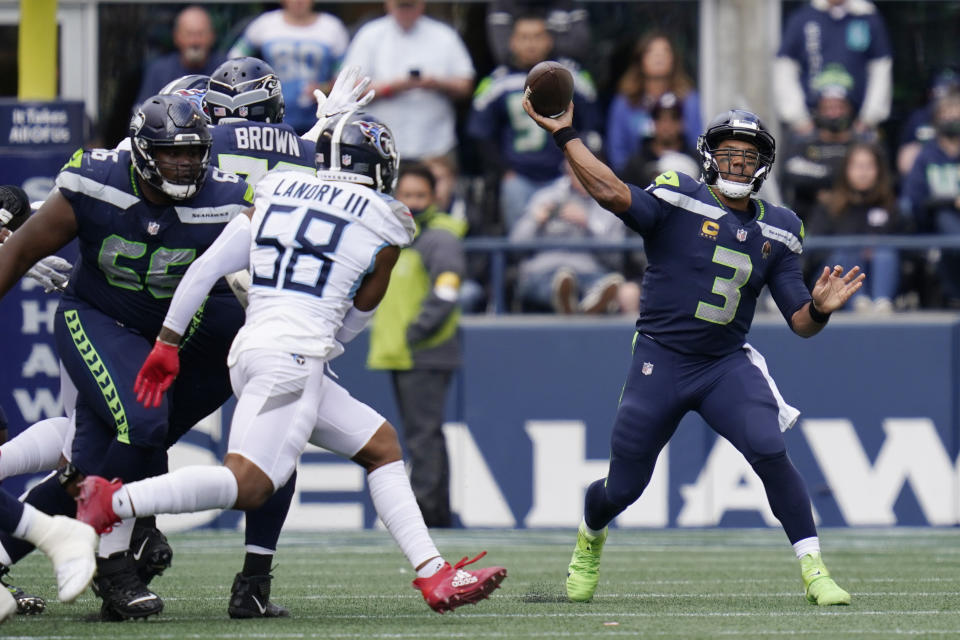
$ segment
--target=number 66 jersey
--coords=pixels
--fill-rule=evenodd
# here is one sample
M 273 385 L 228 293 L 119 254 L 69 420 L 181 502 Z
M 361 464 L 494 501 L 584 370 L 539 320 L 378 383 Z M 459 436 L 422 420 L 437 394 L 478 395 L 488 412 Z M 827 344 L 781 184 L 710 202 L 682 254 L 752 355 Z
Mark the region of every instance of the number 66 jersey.
M 129 151 L 95 149 L 76 152 L 57 176 L 56 186 L 72 207 L 76 219 L 80 258 L 61 302 L 61 310 L 89 305 L 152 341 L 159 330 L 176 287 L 189 265 L 209 247 L 230 220 L 244 211 L 252 202 L 252 188 L 237 176 L 209 166 L 203 185 L 193 197 L 167 205 L 153 204 L 144 198 L 137 183 Z M 224 282 L 215 292 L 231 295 Z
M 271 172 L 257 184 L 255 198 L 255 210 L 250 223 L 250 266 L 252 277 L 245 323 L 235 339 L 228 362 L 232 367 L 243 350 L 261 348 L 281 350 L 300 355 L 332 359 L 344 351 L 335 337 L 363 279 L 372 270 L 377 253 L 387 245 L 408 246 L 413 240 L 413 219 L 405 205 L 366 186 L 342 181 L 332 181 L 296 172 Z
M 705 184 L 680 173 L 668 172 L 661 175 L 646 190 L 630 185 L 632 200 L 629 208 L 618 216 L 631 228 L 643 236 L 649 264 L 643 278 L 641 309 L 637 329 L 668 348 L 681 353 L 721 357 L 742 348 L 752 322 L 757 300 L 764 286 L 768 286 L 779 309 L 789 325 L 792 315 L 812 297 L 803 282 L 799 257 L 802 251 L 803 227 L 799 218 L 790 210 L 756 198 L 751 198 L 749 211 L 738 212 L 726 208 Z

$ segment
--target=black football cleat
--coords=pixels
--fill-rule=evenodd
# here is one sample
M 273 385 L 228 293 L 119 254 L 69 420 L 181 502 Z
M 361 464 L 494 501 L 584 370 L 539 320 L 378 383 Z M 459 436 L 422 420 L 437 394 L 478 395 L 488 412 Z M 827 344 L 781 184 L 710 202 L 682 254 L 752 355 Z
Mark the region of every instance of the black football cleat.
M 16 603 L 16 613 L 22 615 L 36 615 L 44 612 L 46 607 L 46 601 L 41 597 L 27 593 L 18 587 L 10 584 L 3 579 L 3 576 L 7 575 L 9 571 L 9 567 L 0 564 L 0 588 L 6 589 L 13 597 Z
M 172 565 L 172 549 L 163 533 L 154 526 L 146 525 L 141 525 L 141 520 L 137 519 L 131 538 L 130 549 L 138 577 L 145 585 L 149 585 L 153 578 L 162 575 L 164 571 Z
M 127 550 L 113 554 L 108 558 L 97 558 L 97 575 L 94 579 L 95 592 L 103 601 L 100 618 L 104 621 L 118 621 L 143 618 L 160 613 L 163 609 L 163 602 L 158 595 L 149 590 L 139 577 L 131 552 Z
M 258 576 L 244 576 L 238 572 L 232 586 L 228 611 L 230 618 L 266 618 L 289 617 L 289 610 L 269 601 L 272 575 Z

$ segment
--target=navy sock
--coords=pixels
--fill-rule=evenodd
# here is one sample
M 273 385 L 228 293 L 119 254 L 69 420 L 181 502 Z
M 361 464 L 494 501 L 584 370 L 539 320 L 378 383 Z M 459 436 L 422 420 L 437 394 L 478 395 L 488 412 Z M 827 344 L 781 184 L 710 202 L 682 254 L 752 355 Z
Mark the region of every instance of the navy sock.
M 262 576 L 269 575 L 270 572 L 273 555 L 260 554 L 247 552 L 245 556 L 242 574 L 247 577 L 254 576 Z
M 620 513 L 623 509 L 607 500 L 605 484 L 607 479 L 603 478 L 590 484 L 585 495 L 584 519 L 588 528 L 595 530 L 601 530 Z
M 0 490 L 0 530 L 10 533 L 15 531 L 21 520 L 24 509 L 23 504 L 11 495 L 5 491 Z
M 772 457 L 762 458 L 753 462 L 752 466 L 762 481 L 772 510 L 780 522 L 791 544 L 803 539 L 817 535 L 809 496 L 804 481 L 787 456 L 786 451 Z
M 257 509 L 246 512 L 245 544 L 249 546 L 256 546 L 266 549 L 275 550 L 279 536 L 290 506 L 296 485 L 296 471 L 291 478 L 261 506 Z

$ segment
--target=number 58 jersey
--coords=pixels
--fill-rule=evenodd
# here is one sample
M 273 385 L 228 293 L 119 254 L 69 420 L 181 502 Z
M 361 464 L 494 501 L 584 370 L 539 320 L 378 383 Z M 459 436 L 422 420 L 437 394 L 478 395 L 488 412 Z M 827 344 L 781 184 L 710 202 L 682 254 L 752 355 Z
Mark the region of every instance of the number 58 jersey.
M 359 184 L 325 180 L 314 175 L 285 171 L 270 173 L 257 184 L 255 196 L 255 210 L 251 220 L 250 266 L 252 277 L 245 323 L 234 342 L 229 360 L 232 367 L 241 351 L 258 348 L 281 350 L 300 355 L 332 359 L 344 351 L 335 337 L 364 277 L 371 272 L 378 252 L 387 245 L 408 246 L 413 239 L 409 210 L 399 201 Z

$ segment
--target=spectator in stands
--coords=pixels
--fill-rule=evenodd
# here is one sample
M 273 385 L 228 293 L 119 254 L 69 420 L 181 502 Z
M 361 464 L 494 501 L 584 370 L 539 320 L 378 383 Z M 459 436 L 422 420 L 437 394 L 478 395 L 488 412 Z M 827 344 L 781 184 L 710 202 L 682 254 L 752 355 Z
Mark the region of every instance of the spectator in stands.
M 434 203 L 437 210 L 448 213 L 453 219 L 461 221 L 467 225 L 467 235 L 483 235 L 480 209 L 476 204 L 475 199 L 470 197 L 469 184 L 458 177 L 456 164 L 450 155 L 433 157 L 423 163 L 430 171 L 435 178 Z M 477 313 L 483 311 L 487 300 L 486 284 L 488 280 L 488 259 L 485 254 L 475 253 L 466 255 L 466 275 L 460 289 L 460 308 L 465 313 Z
M 659 175 L 668 170 L 681 171 L 693 177 L 698 176 L 700 169 L 694 158 L 696 151 L 688 145 L 684 134 L 683 105 L 674 93 L 665 93 L 659 98 L 651 111 L 653 126 L 652 135 L 644 139 L 638 152 L 631 155 L 623 171 L 624 180 L 630 183 L 644 186 L 650 184 Z
M 684 138 L 688 147 L 694 149 L 702 127 L 699 96 L 678 55 L 669 37 L 662 32 L 651 32 L 641 37 L 634 47 L 632 60 L 619 80 L 616 94 L 611 102 L 608 114 L 605 142 L 605 150 L 611 167 L 617 172 L 623 171 L 629 158 L 640 151 L 643 141 L 654 134 L 653 109 L 663 94 L 672 93 L 679 100 L 683 114 Z
M 249 56 L 257 57 L 267 62 L 275 71 L 281 82 L 285 105 L 284 122 L 291 125 L 300 135 L 310 129 L 316 122 L 316 100 L 313 94 L 315 89 L 328 91 L 338 71 L 349 41 L 349 34 L 340 19 L 330 14 L 313 11 L 313 0 L 281 0 L 282 8 L 266 12 L 251 22 L 229 52 L 231 58 Z
M 626 283 L 620 271 L 623 267 L 622 254 L 614 252 L 595 253 L 588 250 L 566 249 L 542 249 L 520 262 L 517 287 L 521 308 L 527 311 L 553 311 L 563 314 L 585 313 L 600 314 L 619 312 L 635 314 L 639 307 L 639 287 L 634 283 Z M 568 164 L 564 163 L 564 175 L 549 185 L 535 192 L 524 215 L 517 222 L 510 234 L 510 239 L 516 241 L 598 240 L 617 241 L 623 239 L 625 227 L 591 198 Z M 627 308 L 621 308 L 621 294 Z
M 356 34 L 347 51 L 344 65 L 359 65 L 372 80 L 377 95 L 367 110 L 388 124 L 394 134 L 399 155 L 406 160 L 422 160 L 454 152 L 457 143 L 454 102 L 469 97 L 473 87 L 475 72 L 470 56 L 459 34 L 450 26 L 424 15 L 425 4 L 424 0 L 386 0 L 385 5 L 387 14 L 364 25 Z
M 173 32 L 173 42 L 177 50 L 153 61 L 147 68 L 134 106 L 140 105 L 146 99 L 160 92 L 163 87 L 173 80 L 187 75 L 198 74 L 208 76 L 227 59 L 223 54 L 211 52 L 216 38 L 209 13 L 202 7 L 194 5 L 183 9 L 176 17 Z
M 855 130 L 862 132 L 874 128 L 889 117 L 892 94 L 892 52 L 884 22 L 873 3 L 866 0 L 812 0 L 809 4 L 798 9 L 789 17 L 774 66 L 774 92 L 776 108 L 780 119 L 789 125 L 794 133 L 804 135 L 812 132 L 815 124 L 812 116 L 822 85 L 818 85 L 818 79 L 834 84 L 841 78 L 845 79 L 844 87 L 853 106 Z
M 900 175 L 904 176 L 908 174 L 923 145 L 934 138 L 933 112 L 935 103 L 949 93 L 960 93 L 960 75 L 954 69 L 945 69 L 936 75 L 930 88 L 930 99 L 928 103 L 912 112 L 901 130 L 897 158 L 897 168 Z
M 794 137 L 786 147 L 781 178 L 785 201 L 805 221 L 814 207 L 825 202 L 825 195 L 832 187 L 851 145 L 857 140 L 866 139 L 870 134 L 858 135 L 853 128 L 853 107 L 844 88 L 838 85 L 828 85 L 819 90 L 814 117 L 815 127 L 811 132 Z
M 390 371 L 401 420 L 403 438 L 410 460 L 410 482 L 427 527 L 451 527 L 452 521 L 449 493 L 449 464 L 443 430 L 447 393 L 454 373 L 461 363 L 458 329 L 460 310 L 458 305 L 459 289 L 465 267 L 464 253 L 461 239 L 466 229 L 465 223 L 439 211 L 435 205 L 435 180 L 429 169 L 421 164 L 402 166 L 395 194 L 412 212 L 417 225 L 417 234 L 412 245 L 402 249 L 385 294 L 373 318 L 368 363 L 369 368 Z
M 870 142 L 855 142 L 849 148 L 833 187 L 827 194 L 824 204 L 813 209 L 806 227 L 807 235 L 871 235 L 895 233 L 900 229 L 891 168 L 882 147 Z M 869 246 L 836 250 L 831 254 L 825 264 L 859 264 L 867 275 L 864 287 L 853 296 L 853 308 L 857 311 L 891 312 L 899 284 L 900 266 L 898 251 L 893 247 Z M 817 264 L 818 270 L 823 268 L 823 264 Z
M 510 64 L 510 41 L 516 17 L 540 10 L 546 17 L 548 30 L 554 42 L 554 53 L 557 57 L 573 59 L 582 64 L 585 56 L 590 49 L 590 32 L 589 15 L 582 2 L 570 0 L 493 0 L 488 4 L 487 19 L 487 40 L 496 64 Z
M 467 128 L 469 136 L 477 142 L 488 176 L 499 176 L 500 221 L 509 232 L 523 215 L 534 192 L 562 175 L 562 155 L 547 134 L 528 118 L 520 107 L 527 73 L 533 66 L 550 58 L 553 42 L 542 14 L 532 13 L 516 17 L 511 38 L 511 64 L 499 66 L 479 84 L 475 94 Z M 584 137 L 595 149 L 599 148 L 598 119 L 595 88 L 588 74 L 578 70 L 570 60 L 569 67 L 574 76 L 575 123 Z
M 934 112 L 935 138 L 923 146 L 903 184 L 902 191 L 910 206 L 913 224 L 919 232 L 932 232 L 947 235 L 960 235 L 960 94 L 949 93 L 936 102 Z M 960 307 L 960 253 L 956 250 L 944 250 L 939 265 L 943 293 L 947 307 Z

